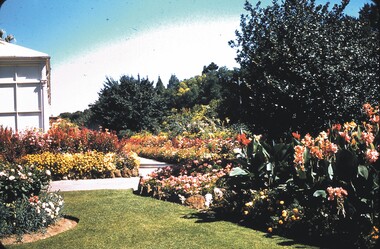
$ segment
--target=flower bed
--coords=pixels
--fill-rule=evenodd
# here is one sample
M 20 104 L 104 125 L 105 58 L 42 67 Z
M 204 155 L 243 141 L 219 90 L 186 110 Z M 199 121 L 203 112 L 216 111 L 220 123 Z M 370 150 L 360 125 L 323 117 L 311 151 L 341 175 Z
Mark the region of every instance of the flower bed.
M 215 138 L 211 139 L 189 138 L 181 136 L 171 139 L 164 135 L 160 135 L 156 136 L 148 134 L 138 134 L 126 140 L 124 148 L 129 151 L 133 151 L 142 156 L 170 163 L 183 164 L 193 160 L 207 161 L 208 160 L 216 160 L 225 158 L 229 158 L 233 155 L 232 150 L 234 142 L 232 139 L 219 139 Z
M 187 198 L 196 195 L 204 196 L 212 192 L 218 179 L 226 174 L 230 171 L 230 164 L 223 163 L 221 160 L 205 162 L 200 163 L 198 160 L 192 161 L 194 162 L 179 166 L 162 168 L 141 179 L 140 184 L 140 194 L 147 195 L 163 200 L 171 201 L 183 204 Z
M 204 205 L 197 206 L 203 208 L 210 207 L 217 215 L 233 217 L 245 225 L 267 231 L 269 235 L 274 234 L 292 237 L 325 246 L 368 248 L 375 247 L 379 236 L 379 181 L 380 159 L 379 108 L 367 104 L 362 108 L 368 119 L 359 125 L 352 121 L 342 125 L 336 124 L 329 130 L 321 132 L 314 137 L 309 134 L 302 136 L 294 131 L 292 141 L 285 139 L 278 143 L 268 143 L 260 136 L 254 136 L 249 139 L 243 134 L 230 141 L 226 155 L 231 155 L 231 151 L 235 151 L 237 158 L 232 161 L 224 160 L 222 164 L 215 163 L 216 160 L 205 161 L 205 164 L 198 162 L 197 157 L 202 158 L 202 153 L 183 156 L 185 162 L 180 167 L 164 169 L 154 173 L 141 181 L 141 193 L 161 199 L 185 203 L 192 196 L 202 196 Z M 173 141 L 169 142 L 158 139 L 168 155 L 177 156 L 180 149 L 175 147 Z M 156 146 L 146 137 L 148 149 L 143 148 L 146 144 L 141 145 L 140 151 L 149 151 Z M 201 170 L 203 165 L 213 170 L 214 175 Z M 218 148 L 214 156 L 218 159 Z M 198 147 L 202 149 L 202 142 Z
M 106 153 L 94 151 L 90 151 L 82 153 L 57 153 L 45 152 L 41 154 L 30 154 L 25 156 L 20 160 L 24 164 L 35 165 L 37 169 L 44 170 L 51 170 L 54 179 L 75 179 L 96 178 L 115 177 L 115 175 L 121 175 L 121 171 L 128 172 L 122 175 L 125 177 L 138 175 L 139 162 L 136 154 L 132 152 L 128 153 L 124 157 L 119 154 L 113 153 Z
M 8 129 L 0 126 L 0 160 L 22 164 L 34 164 L 40 169 L 49 169 L 53 175 L 53 179 L 68 179 L 99 178 L 119 176 L 134 176 L 138 175 L 139 162 L 136 154 L 130 151 L 128 153 L 124 148 L 124 141 L 118 139 L 114 133 L 107 131 L 94 131 L 84 128 L 80 129 L 76 126 L 61 119 L 51 127 L 46 133 L 36 130 L 26 130 L 20 133 L 13 133 Z

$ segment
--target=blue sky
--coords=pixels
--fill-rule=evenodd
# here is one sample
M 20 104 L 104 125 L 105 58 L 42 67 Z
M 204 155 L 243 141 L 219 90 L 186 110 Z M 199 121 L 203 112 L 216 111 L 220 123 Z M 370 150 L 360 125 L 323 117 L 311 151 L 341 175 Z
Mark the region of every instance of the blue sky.
M 238 67 L 234 59 L 236 53 L 226 42 L 235 38 L 234 31 L 239 28 L 240 15 L 244 12 L 243 8 L 244 0 L 7 0 L 0 10 L 0 27 L 16 37 L 16 44 L 49 54 L 51 58 L 52 70 L 52 114 L 56 115 L 62 112 L 83 110 L 96 100 L 107 76 L 116 79 L 125 74 L 135 76 L 140 75 L 155 81 L 159 75 L 166 84 L 171 74 L 175 74 L 180 80 L 200 74 L 204 65 L 214 62 L 220 66 Z M 357 15 L 358 9 L 371 0 L 352 0 L 346 10 L 348 15 Z M 267 4 L 272 1 L 264 0 L 263 4 Z M 335 0 L 331 4 L 341 1 Z M 317 3 L 326 3 L 321 0 Z

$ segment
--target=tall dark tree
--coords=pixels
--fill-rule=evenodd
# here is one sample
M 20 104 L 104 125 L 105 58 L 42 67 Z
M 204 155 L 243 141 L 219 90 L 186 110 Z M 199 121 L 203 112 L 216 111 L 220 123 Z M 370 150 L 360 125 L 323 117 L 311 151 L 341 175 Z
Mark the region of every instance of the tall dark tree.
M 176 75 L 172 74 L 170 78 L 167 86 L 168 90 L 169 88 L 172 89 L 178 87 L 178 86 L 180 82 L 178 78 L 177 79 Z
M 159 75 L 155 88 L 158 94 L 163 94 L 165 91 L 165 87 L 160 77 Z
M 321 5 L 316 5 L 315 0 L 284 0 L 280 4 L 275 0 L 272 6 L 262 8 L 259 2 L 255 7 L 246 1 L 245 10 L 249 13 L 241 16 L 240 31 L 236 31 L 236 40 L 230 42 L 230 46 L 237 49 L 237 61 L 240 65 L 244 84 L 249 97 L 243 106 L 247 108 L 245 120 L 255 124 L 257 132 L 269 132 L 275 136 L 280 136 L 289 129 L 302 131 L 318 131 L 328 126 L 329 122 L 340 122 L 359 117 L 361 105 L 367 101 L 372 102 L 377 101 L 380 94 L 379 76 L 378 61 L 379 57 L 378 48 L 378 31 L 374 29 L 368 30 L 368 22 L 362 22 L 358 19 L 345 15 L 344 10 L 349 1 L 343 0 L 341 4 L 330 8 L 329 4 Z
M 153 83 L 146 79 L 137 79 L 127 76 L 122 76 L 119 81 L 117 81 L 108 78 L 99 94 L 99 98 L 94 104 L 90 105 L 90 109 L 93 113 L 92 118 L 105 128 L 117 131 L 117 132 L 125 130 L 136 131 L 140 131 L 145 130 L 154 132 L 158 131 L 162 120 L 165 109 L 158 94 L 153 85 Z
M 211 62 L 208 66 L 204 66 L 203 69 L 202 74 L 205 74 L 210 72 L 215 71 L 219 68 L 219 66 L 213 62 Z

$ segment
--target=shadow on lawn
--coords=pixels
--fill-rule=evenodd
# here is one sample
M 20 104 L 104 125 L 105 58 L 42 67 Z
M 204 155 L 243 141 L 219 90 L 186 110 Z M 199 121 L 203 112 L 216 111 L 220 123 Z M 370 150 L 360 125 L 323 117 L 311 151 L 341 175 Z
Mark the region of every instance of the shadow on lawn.
M 221 215 L 215 212 L 211 211 L 200 211 L 196 212 L 182 216 L 182 218 L 187 219 L 195 219 L 195 223 L 206 223 L 224 221 L 231 222 L 241 226 L 256 230 L 264 233 L 263 238 L 271 239 L 275 241 L 278 245 L 283 246 L 293 246 L 296 248 L 308 248 L 313 247 L 317 248 L 318 245 L 313 243 L 312 244 L 308 241 L 294 240 L 296 239 L 282 237 L 270 234 L 269 235 L 263 227 L 254 227 L 247 223 L 227 215 Z M 299 245 L 300 244 L 305 244 L 305 246 Z

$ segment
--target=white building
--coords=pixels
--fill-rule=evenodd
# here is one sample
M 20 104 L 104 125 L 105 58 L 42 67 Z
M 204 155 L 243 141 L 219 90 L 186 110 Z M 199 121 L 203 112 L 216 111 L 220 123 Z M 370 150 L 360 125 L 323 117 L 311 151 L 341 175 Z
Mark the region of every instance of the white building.
M 13 44 L 5 42 L 0 40 L 0 126 L 12 128 L 13 131 L 21 131 L 25 129 L 39 128 L 45 131 L 49 129 L 49 112 L 51 100 L 50 92 L 50 56 L 46 54 Z

